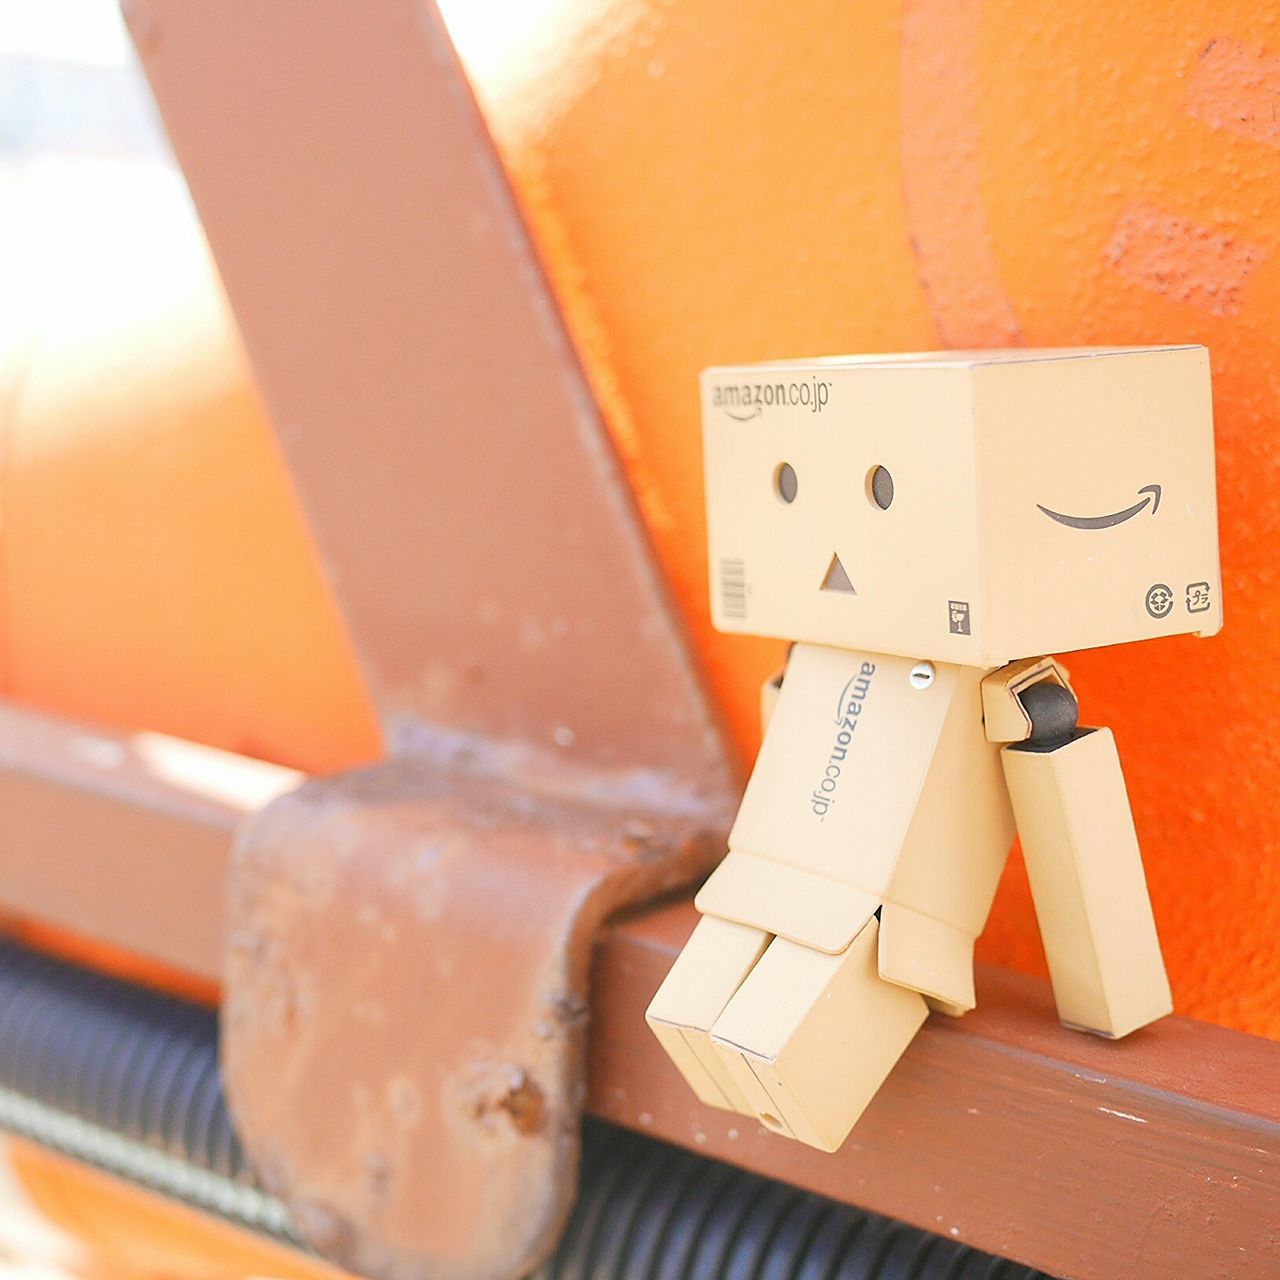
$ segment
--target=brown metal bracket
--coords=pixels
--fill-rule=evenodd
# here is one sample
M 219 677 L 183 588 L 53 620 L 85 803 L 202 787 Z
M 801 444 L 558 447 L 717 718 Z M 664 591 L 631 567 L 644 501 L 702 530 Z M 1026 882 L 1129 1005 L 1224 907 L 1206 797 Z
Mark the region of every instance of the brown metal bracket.
M 314 782 L 276 803 L 244 832 L 234 858 L 223 1054 L 230 1094 L 262 1179 L 287 1199 L 308 1242 L 350 1269 L 375 1275 L 488 1277 L 521 1274 L 554 1245 L 573 1195 L 583 1101 L 588 975 L 596 930 L 615 908 L 673 887 L 696 874 L 720 846 L 695 818 L 640 817 L 630 805 L 606 809 L 577 797 L 543 797 L 502 777 L 471 776 L 437 765 L 390 763 L 328 782 Z
M 475 103 L 434 5 L 418 0 L 126 1 L 126 15 L 207 232 L 271 418 L 383 723 L 390 759 L 363 772 L 309 783 L 247 822 L 231 859 L 223 1046 L 231 1103 L 246 1146 L 270 1188 L 289 1202 L 307 1239 L 333 1259 L 377 1275 L 474 1278 L 524 1275 L 552 1245 L 574 1190 L 590 938 L 607 913 L 695 877 L 721 849 L 733 786 L 722 738 L 653 564 L 626 486 Z

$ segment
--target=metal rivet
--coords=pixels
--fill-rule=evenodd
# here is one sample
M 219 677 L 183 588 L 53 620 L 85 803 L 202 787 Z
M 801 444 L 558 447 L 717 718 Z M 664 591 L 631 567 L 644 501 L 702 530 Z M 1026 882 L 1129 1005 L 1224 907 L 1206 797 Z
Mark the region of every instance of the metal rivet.
M 908 677 L 911 687 L 918 690 L 927 689 L 934 681 L 936 673 L 932 663 L 925 661 L 916 664 L 911 670 Z

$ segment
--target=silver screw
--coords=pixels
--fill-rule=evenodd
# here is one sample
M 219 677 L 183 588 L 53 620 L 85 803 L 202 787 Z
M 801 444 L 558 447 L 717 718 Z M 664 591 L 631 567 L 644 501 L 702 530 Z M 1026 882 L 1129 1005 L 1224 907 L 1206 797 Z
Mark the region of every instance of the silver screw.
M 931 686 L 935 678 L 935 668 L 931 662 L 925 661 L 916 664 L 909 673 L 909 682 L 912 688 L 922 690 Z

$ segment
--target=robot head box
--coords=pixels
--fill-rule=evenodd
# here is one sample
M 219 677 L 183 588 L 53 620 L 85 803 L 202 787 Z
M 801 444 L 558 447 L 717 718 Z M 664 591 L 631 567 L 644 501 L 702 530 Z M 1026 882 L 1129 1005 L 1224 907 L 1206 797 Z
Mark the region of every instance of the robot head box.
M 1199 345 L 1166 347 L 996 351 L 815 359 L 708 369 L 701 379 L 713 621 L 718 629 L 993 668 L 1015 659 L 1183 633 L 1212 634 L 1222 625 L 1208 350 Z

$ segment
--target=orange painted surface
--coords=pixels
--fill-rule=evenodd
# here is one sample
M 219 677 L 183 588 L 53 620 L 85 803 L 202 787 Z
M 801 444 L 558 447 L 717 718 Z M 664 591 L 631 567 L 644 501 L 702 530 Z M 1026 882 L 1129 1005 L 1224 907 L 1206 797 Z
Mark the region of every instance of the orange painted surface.
M 1198 55 L 1198 64 L 1190 76 L 1185 104 L 1189 113 L 1213 127 L 1273 146 L 1280 145 L 1280 54 L 1228 37 L 1218 37 L 1205 45 Z
M 1074 656 L 1070 663 L 1088 722 L 1113 725 L 1121 748 L 1179 1011 L 1280 1038 L 1280 791 L 1277 554 L 1280 550 L 1280 359 L 1273 334 L 1280 301 L 1280 23 L 1271 8 L 1240 0 L 1148 0 L 1103 10 L 1082 0 L 841 4 L 825 0 L 685 0 L 679 5 L 638 1 L 554 6 L 559 31 L 522 64 L 518 50 L 481 85 L 511 172 L 610 418 L 658 548 L 744 753 L 755 750 L 757 682 L 778 662 L 781 646 L 718 636 L 708 628 L 695 376 L 703 365 L 757 358 L 959 345 L 1206 342 L 1214 359 L 1227 626 L 1215 641 L 1171 641 Z M 1044 966 L 1024 875 L 1014 860 L 979 952 L 985 959 L 1036 971 Z
M 710 363 L 836 352 L 926 349 L 944 345 L 1207 342 L 1214 356 L 1227 625 L 1221 636 L 1072 656 L 1069 663 L 1089 721 L 1113 725 L 1121 746 L 1179 1011 L 1280 1038 L 1280 752 L 1280 665 L 1276 664 L 1280 357 L 1272 333 L 1280 299 L 1280 23 L 1269 7 L 1237 0 L 1144 0 L 1103 10 L 1082 0 L 911 0 L 850 5 L 828 0 L 542 0 L 545 22 L 483 20 L 480 0 L 454 0 L 458 25 L 507 162 L 694 640 L 745 757 L 755 750 L 758 681 L 779 662 L 780 644 L 716 636 L 708 627 L 696 373 Z M 341 765 L 375 749 L 371 718 L 275 454 L 227 339 L 214 324 L 190 350 L 193 372 L 92 406 L 97 428 L 20 445 L 14 475 L 24 496 L 4 537 L 12 592 L 7 678 L 21 697 L 81 714 L 156 727 L 311 768 Z M 980 950 L 985 959 L 1034 970 L 1043 964 L 1024 877 L 1014 861 Z M 49 420 L 74 421 L 48 387 Z
M 344 1273 L 306 1255 L 19 1140 L 0 1137 L 0 1280 L 227 1280 L 340 1280 Z
M 222 300 L 197 222 L 178 176 L 146 164 L 55 162 L 15 182 L 6 199 L 32 223 L 25 231 L 26 261 L 3 305 L 19 327 L 19 343 L 0 352 L 0 690 L 23 701 L 105 723 L 154 729 L 313 771 L 328 771 L 375 755 L 378 747 L 372 712 Z
M 170 995 L 216 1008 L 221 998 L 221 984 L 163 964 L 149 957 L 34 919 L 13 916 L 0 912 L 0 935 L 77 965 Z

